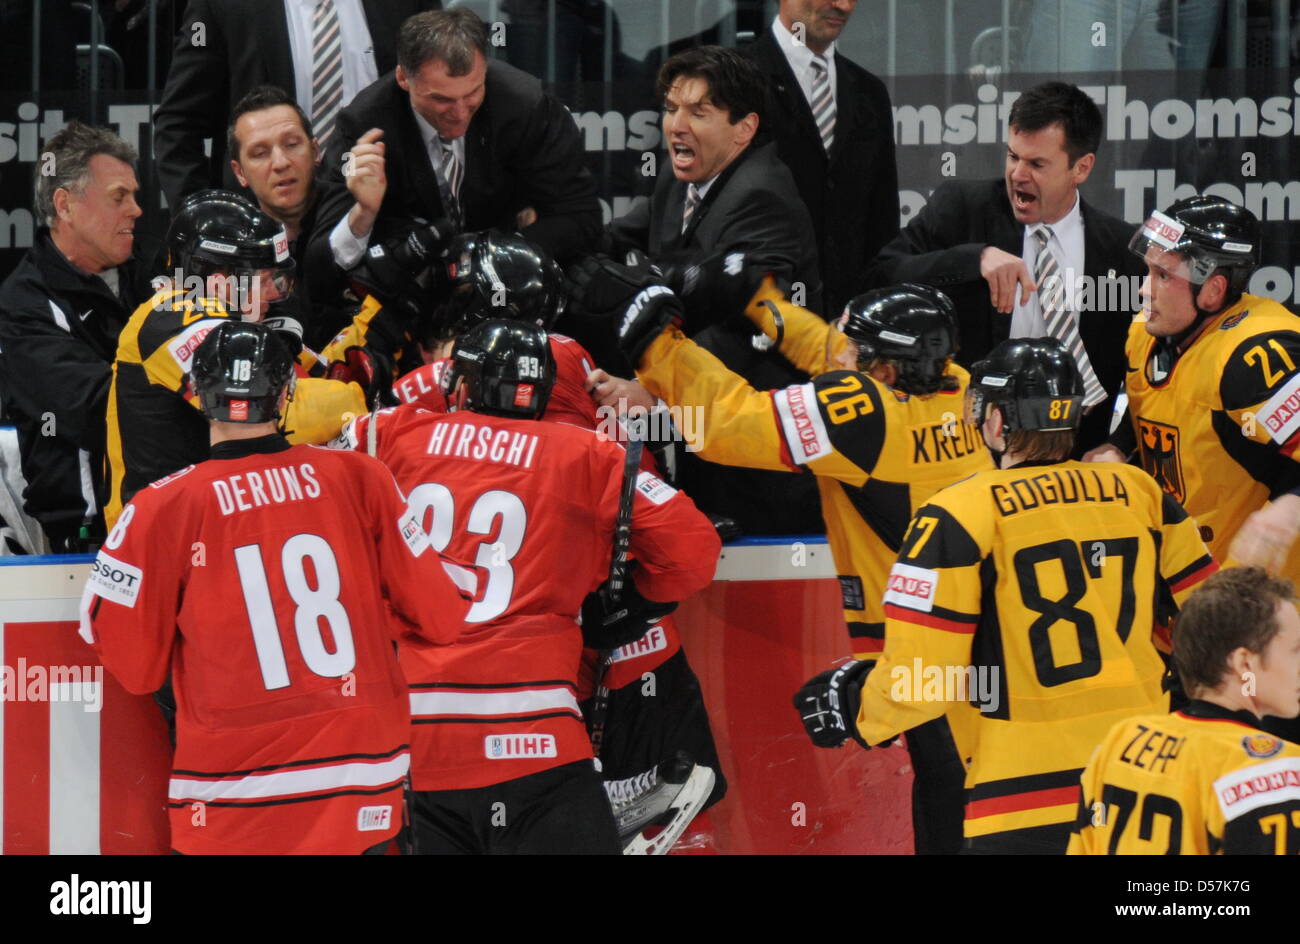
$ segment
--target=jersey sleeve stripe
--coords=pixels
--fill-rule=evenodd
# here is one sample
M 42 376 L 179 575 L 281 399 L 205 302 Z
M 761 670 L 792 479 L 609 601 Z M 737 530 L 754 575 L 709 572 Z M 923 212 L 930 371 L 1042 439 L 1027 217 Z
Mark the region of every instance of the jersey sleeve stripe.
M 972 800 L 966 805 L 965 819 L 970 820 L 991 816 L 1065 805 L 1073 806 L 1077 803 L 1080 789 L 1077 784 L 1069 787 L 1060 787 L 1028 792 L 984 800 Z
M 397 756 L 384 760 L 364 762 L 357 761 L 311 768 L 254 774 L 236 779 L 216 780 L 189 779 L 173 776 L 169 785 L 169 800 L 192 800 L 207 802 L 221 800 L 264 800 L 345 788 L 386 786 L 405 777 L 410 765 L 409 753 L 403 749 Z
M 1175 593 L 1180 593 L 1184 590 L 1195 586 L 1209 577 L 1219 569 L 1218 565 L 1208 553 L 1192 564 L 1173 575 L 1168 580 L 1171 590 Z
M 900 606 L 893 603 L 886 603 L 885 610 L 887 617 L 908 623 L 960 634 L 974 634 L 978 621 L 978 616 L 943 610 L 937 607 L 928 613 Z

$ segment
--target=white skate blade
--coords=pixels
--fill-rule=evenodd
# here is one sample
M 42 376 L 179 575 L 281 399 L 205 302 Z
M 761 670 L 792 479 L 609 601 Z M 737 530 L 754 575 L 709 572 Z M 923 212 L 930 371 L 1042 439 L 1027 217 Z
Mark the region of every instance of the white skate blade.
M 648 839 L 642 833 L 635 836 L 623 849 L 623 855 L 664 855 L 668 852 L 700 810 L 711 794 L 716 778 L 713 769 L 696 764 L 682 788 L 674 798 L 673 805 L 674 812 L 672 818 L 657 835 Z

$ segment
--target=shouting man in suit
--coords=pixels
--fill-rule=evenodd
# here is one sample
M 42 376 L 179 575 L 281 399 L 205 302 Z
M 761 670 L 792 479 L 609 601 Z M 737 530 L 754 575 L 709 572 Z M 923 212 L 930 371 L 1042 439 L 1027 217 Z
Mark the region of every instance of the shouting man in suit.
M 1085 382 L 1084 417 L 1076 443 L 1076 456 L 1102 443 L 1108 435 L 1114 399 L 1123 388 L 1125 376 L 1125 338 L 1139 299 L 1128 288 L 1142 268 L 1125 249 L 1133 227 L 1086 204 L 1077 192 L 1094 167 L 1103 125 L 1097 104 L 1076 86 L 1050 81 L 1025 91 L 1010 109 L 1006 170 L 1002 181 L 949 181 L 935 190 L 926 206 L 879 255 L 869 277 L 875 285 L 911 281 L 938 286 L 953 298 L 961 315 L 961 364 L 971 365 L 1006 337 L 1056 336 L 1073 353 Z
M 223 141 L 232 107 L 255 87 L 270 84 L 290 91 L 316 128 L 324 147 L 335 116 L 361 89 L 395 66 L 397 29 L 406 17 L 438 4 L 428 0 L 189 0 L 183 25 L 177 34 L 173 59 L 155 118 L 155 146 L 160 183 L 173 211 L 191 193 L 211 188 L 237 189 Z M 204 156 L 204 138 L 214 139 L 211 156 Z
M 899 231 L 899 199 L 890 99 L 885 83 L 836 51 L 836 42 L 858 0 L 783 0 L 767 34 L 743 50 L 768 80 L 771 106 L 763 125 L 792 174 L 815 228 L 824 294 L 824 316 L 837 317 L 847 303 L 864 290 L 867 265 Z
M 672 174 L 660 173 L 650 201 L 610 224 L 609 233 L 614 250 L 639 249 L 653 261 L 670 265 L 696 261 L 719 253 L 742 252 L 759 259 L 793 285 L 799 303 L 817 312 L 822 308 L 819 264 L 813 226 L 790 173 L 777 154 L 775 144 L 756 142 L 766 99 L 764 81 L 753 63 L 735 50 L 715 45 L 687 49 L 666 61 L 658 74 L 657 94 L 663 106 L 663 132 Z M 800 533 L 823 528 L 815 485 L 808 476 L 795 479 L 785 473 L 720 467 L 686 460 L 679 471 L 682 487 L 708 512 L 735 520 L 744 530 L 756 533 Z M 774 389 L 808 380 L 776 351 L 753 345 L 754 334 L 729 325 L 713 325 L 693 338 L 758 390 Z
M 396 70 L 365 89 L 338 117 L 336 141 L 327 148 L 321 205 L 308 255 L 309 265 L 355 266 L 371 241 L 385 242 L 404 233 L 418 220 L 446 219 L 462 231 L 517 228 L 558 260 L 573 256 L 595 241 L 602 221 L 594 178 L 585 166 L 584 144 L 575 122 L 558 101 L 544 92 L 538 80 L 499 60 L 488 60 L 488 27 L 471 11 L 462 7 L 411 16 L 399 30 Z

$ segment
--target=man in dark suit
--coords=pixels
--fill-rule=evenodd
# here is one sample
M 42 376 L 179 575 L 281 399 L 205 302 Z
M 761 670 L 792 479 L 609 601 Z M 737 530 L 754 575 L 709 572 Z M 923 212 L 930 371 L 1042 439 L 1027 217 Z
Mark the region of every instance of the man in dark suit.
M 769 30 L 753 44 L 742 48 L 768 80 L 770 106 L 759 134 L 775 141 L 779 155 L 790 170 L 814 225 L 825 299 L 823 316 L 836 318 L 850 299 L 864 291 L 866 266 L 899 231 L 899 203 L 891 105 L 887 88 L 878 78 L 837 52 L 835 42 L 856 5 L 856 0 L 783 0 Z
M 1010 111 L 1006 173 L 1001 181 L 953 181 L 937 187 L 924 208 L 879 255 L 868 277 L 874 286 L 913 280 L 940 288 L 954 300 L 960 316 L 960 363 L 970 365 L 1007 337 L 1056 336 L 1073 351 L 1085 379 L 1087 411 L 1075 445 L 1078 456 L 1107 438 L 1116 395 L 1124 389 L 1125 339 L 1137 302 L 1136 283 L 1143 266 L 1127 249 L 1133 227 L 1088 205 L 1077 192 L 1093 169 L 1103 124 L 1097 105 L 1077 87 L 1052 81 L 1023 92 Z
M 291 91 L 321 132 L 320 105 L 330 115 L 373 79 L 392 69 L 396 61 L 396 37 L 400 24 L 412 14 L 438 6 L 436 0 L 189 0 L 185 20 L 177 35 L 173 58 L 155 118 L 155 149 L 161 186 L 173 211 L 188 194 L 212 187 L 237 189 L 223 144 L 228 118 L 235 103 L 255 87 L 269 84 Z M 333 88 L 323 89 L 318 103 L 305 100 L 313 96 L 313 29 L 318 5 L 327 2 L 338 26 L 339 56 L 322 65 L 334 68 L 333 84 L 341 84 L 341 94 L 336 97 Z M 212 156 L 204 155 L 204 138 L 213 139 Z
M 544 92 L 538 80 L 504 62 L 487 59 L 487 27 L 472 11 L 462 8 L 420 14 L 403 24 L 398 41 L 398 68 L 367 88 L 338 116 L 336 141 L 327 148 L 320 209 L 308 253 L 309 266 L 352 267 L 371 242 L 386 242 L 405 233 L 418 220 L 448 219 L 458 230 L 516 229 L 561 261 L 586 249 L 599 235 L 601 218 L 594 177 L 586 168 L 583 141 L 575 122 L 558 101 Z
M 672 174 L 660 173 L 650 200 L 609 225 L 609 233 L 614 250 L 640 249 L 654 261 L 669 263 L 697 260 L 723 252 L 740 251 L 763 262 L 792 284 L 792 300 L 815 311 L 821 310 L 821 287 L 814 229 L 788 169 L 777 156 L 776 145 L 754 143 L 765 105 L 764 82 L 754 65 L 734 49 L 705 45 L 684 51 L 665 62 L 657 79 L 657 94 L 664 107 L 663 130 Z M 818 496 L 812 478 L 687 462 L 682 467 L 681 484 L 704 510 L 736 520 L 744 530 L 754 533 L 791 533 L 821 530 Z M 807 380 L 776 351 L 755 348 L 753 332 L 717 324 L 698 333 L 694 339 L 757 389 L 772 389 Z

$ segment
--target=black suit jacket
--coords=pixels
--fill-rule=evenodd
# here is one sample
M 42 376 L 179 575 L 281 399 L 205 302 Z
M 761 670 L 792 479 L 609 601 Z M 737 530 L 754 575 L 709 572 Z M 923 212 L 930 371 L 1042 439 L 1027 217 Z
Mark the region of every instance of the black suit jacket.
M 989 181 L 950 181 L 938 187 L 920 212 L 879 255 L 868 277 L 876 287 L 909 280 L 932 285 L 949 294 L 958 308 L 960 327 L 959 363 L 969 366 L 1010 335 L 1011 315 L 997 312 L 992 306 L 987 283 L 980 274 L 980 256 L 984 248 L 991 245 L 1019 257 L 1023 251 L 1024 225 L 1014 220 L 1003 179 Z M 1142 261 L 1126 249 L 1134 227 L 1081 201 L 1084 234 L 1084 275 L 1093 278 L 1095 305 L 1080 314 L 1079 331 L 1092 366 L 1110 397 L 1086 416 L 1079 434 L 1080 451 L 1100 444 L 1106 437 L 1115 395 L 1123 390 L 1126 367 L 1124 344 L 1138 300 L 1135 292 L 1113 292 L 1115 300 L 1129 299 L 1132 310 L 1106 310 L 1108 292 L 1102 278 L 1141 276 L 1145 271 Z
M 773 143 L 748 147 L 713 183 L 683 233 L 681 227 L 688 185 L 667 170 L 659 176 L 652 198 L 609 226 L 615 249 L 638 248 L 655 258 L 696 259 L 723 251 L 740 250 L 772 267 L 789 281 L 804 283 L 805 307 L 820 311 L 821 287 L 813 227 L 788 169 L 778 158 Z M 732 518 L 750 534 L 818 532 L 823 529 L 814 477 L 748 469 L 718 467 L 687 456 L 679 467 L 679 483 L 703 510 Z M 808 380 L 776 351 L 758 352 L 750 342 L 757 332 L 722 323 L 702 330 L 693 338 L 758 390 L 774 389 Z
M 770 106 L 761 123 L 760 134 L 775 141 L 780 157 L 789 168 L 814 226 L 825 299 L 824 315 L 836 317 L 850 299 L 864 290 L 867 265 L 899 231 L 899 203 L 892 112 L 888 91 L 881 80 L 837 52 L 835 58 L 837 89 L 834 139 L 829 156 L 824 147 L 809 104 L 774 34 L 769 32 L 742 50 L 768 79 Z
M 241 190 L 231 171 L 225 143 L 228 120 L 234 105 L 254 87 L 265 84 L 276 85 L 293 95 L 296 87 L 286 14 L 281 0 L 189 0 L 184 22 L 177 35 L 172 62 L 155 116 L 155 152 L 161 185 L 172 211 L 186 195 L 210 187 Z M 396 38 L 401 23 L 412 14 L 441 6 L 436 0 L 361 0 L 380 76 L 396 67 Z M 204 155 L 203 138 L 213 138 L 212 157 Z
M 699 258 L 724 251 L 742 251 L 766 263 L 791 282 L 803 282 L 806 308 L 821 311 L 820 275 L 813 226 L 788 170 L 778 157 L 775 146 L 771 143 L 747 148 L 714 182 L 683 233 L 681 227 L 688 185 L 669 172 L 660 174 L 650 200 L 609 225 L 615 250 L 640 249 L 653 258 Z M 775 352 L 758 353 L 749 341 L 753 334 L 719 326 L 707 329 L 694 338 L 758 389 L 774 389 L 806 378 Z
M 466 232 L 494 228 L 515 231 L 517 212 L 531 206 L 537 211 L 538 221 L 521 232 L 562 261 L 592 246 L 600 234 L 601 214 L 594 177 L 587 168 L 583 139 L 573 119 L 558 101 L 544 92 L 539 80 L 501 61 L 488 60 L 485 96 L 465 135 L 465 171 L 460 197 Z M 328 243 L 329 232 L 354 204 L 342 174 L 343 155 L 365 131 L 376 127 L 384 130 L 387 188 L 370 242 L 382 242 L 405 231 L 418 217 L 429 222 L 445 216 L 435 174 L 408 98 L 390 72 L 361 92 L 336 120 L 336 136 L 325 157 L 320 208 L 308 255 L 310 266 L 334 265 Z

